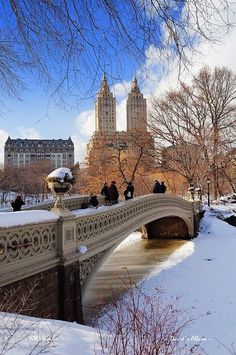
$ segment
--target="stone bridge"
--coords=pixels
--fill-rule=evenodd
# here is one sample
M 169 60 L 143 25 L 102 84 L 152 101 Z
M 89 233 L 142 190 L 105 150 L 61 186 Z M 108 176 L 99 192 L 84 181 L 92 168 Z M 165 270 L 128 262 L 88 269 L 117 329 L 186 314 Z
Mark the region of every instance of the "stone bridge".
M 191 202 L 178 197 L 166 194 L 150 194 L 122 202 L 114 206 L 102 206 L 97 209 L 85 209 L 75 210 L 85 197 L 67 199 L 67 203 L 73 211 L 61 217 L 51 211 L 45 211 L 44 219 L 33 223 L 25 223 L 25 216 L 30 215 L 33 211 L 18 212 L 22 215 L 22 222 L 17 225 L 5 227 L 0 227 L 0 292 L 3 294 L 17 288 L 19 297 L 34 284 L 35 289 L 33 293 L 37 306 L 32 311 L 30 315 L 82 322 L 82 306 L 83 300 L 86 295 L 86 290 L 94 275 L 109 255 L 128 235 L 137 230 L 142 231 L 142 235 L 149 238 L 160 237 L 193 238 L 197 231 L 197 218 L 200 206 L 199 201 Z M 15 212 L 7 215 L 14 221 Z M 99 200 L 102 204 L 102 196 Z M 85 254 L 80 252 L 86 250 Z

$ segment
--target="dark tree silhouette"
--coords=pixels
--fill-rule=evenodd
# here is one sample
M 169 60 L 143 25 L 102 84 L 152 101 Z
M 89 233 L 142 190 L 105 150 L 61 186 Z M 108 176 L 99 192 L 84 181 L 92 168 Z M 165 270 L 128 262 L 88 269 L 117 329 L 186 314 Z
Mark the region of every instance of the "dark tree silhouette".
M 226 32 L 230 25 L 228 19 L 230 12 L 228 0 L 219 0 L 216 5 L 214 0 L 193 0 L 189 1 L 153 0 L 130 1 L 96 0 L 65 1 L 61 0 L 0 0 L 0 28 L 1 32 L 0 47 L 0 80 L 1 94 L 20 96 L 25 82 L 25 75 L 37 73 L 37 77 L 46 87 L 51 89 L 52 96 L 65 99 L 67 94 L 83 93 L 83 99 L 86 94 L 94 93 L 99 85 L 101 76 L 104 71 L 114 80 L 120 80 L 123 68 L 129 66 L 131 72 L 146 61 L 150 54 L 156 60 L 170 59 L 178 57 L 180 63 L 187 64 L 187 53 L 195 48 L 195 44 L 204 39 L 215 43 L 219 38 L 219 30 L 224 24 Z

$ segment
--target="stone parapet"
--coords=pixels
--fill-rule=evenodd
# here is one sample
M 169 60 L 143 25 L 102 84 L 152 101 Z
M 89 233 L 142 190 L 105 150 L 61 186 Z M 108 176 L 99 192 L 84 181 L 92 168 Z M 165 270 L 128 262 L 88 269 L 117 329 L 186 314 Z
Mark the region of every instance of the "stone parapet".
M 71 195 L 73 196 L 64 197 L 63 201 L 66 208 L 72 211 L 72 210 L 76 210 L 81 208 L 85 208 L 88 204 L 90 197 L 89 195 Z M 22 210 L 36 210 L 34 209 L 41 210 L 46 210 L 50 211 L 53 207 L 55 202 L 55 200 L 51 200 L 53 201 L 42 202 L 35 205 L 24 206 L 23 205 Z M 97 198 L 100 205 L 104 204 L 105 198 L 105 197 L 101 195 L 97 195 Z M 12 211 L 12 208 L 8 208 L 6 209 L 2 209 L 0 212 Z

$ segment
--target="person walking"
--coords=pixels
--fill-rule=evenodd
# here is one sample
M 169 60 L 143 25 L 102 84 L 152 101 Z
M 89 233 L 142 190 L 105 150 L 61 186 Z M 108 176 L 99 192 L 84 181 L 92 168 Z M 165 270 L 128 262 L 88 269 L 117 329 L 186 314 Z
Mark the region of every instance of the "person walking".
M 132 183 L 133 182 L 128 182 L 128 184 L 126 190 L 124 192 L 125 200 L 128 200 L 133 198 L 134 191 L 134 187 Z
M 15 201 L 13 201 L 12 200 L 11 205 L 13 209 L 13 213 L 15 211 L 20 211 L 23 204 L 24 206 L 25 204 L 25 203 L 22 199 L 20 195 L 17 195 Z
M 110 198 L 108 184 L 105 182 L 103 187 L 101 191 L 101 195 L 105 196 L 105 204 L 109 204 L 110 200 Z
M 161 184 L 161 193 L 165 193 L 167 188 L 166 187 L 165 183 L 162 181 Z
M 161 185 L 158 180 L 155 180 L 154 182 L 153 193 L 161 193 Z
M 118 203 L 118 199 L 119 195 L 118 190 L 116 186 L 116 181 L 113 180 L 111 183 L 111 185 L 109 187 L 109 193 L 110 201 L 111 205 L 117 204 Z

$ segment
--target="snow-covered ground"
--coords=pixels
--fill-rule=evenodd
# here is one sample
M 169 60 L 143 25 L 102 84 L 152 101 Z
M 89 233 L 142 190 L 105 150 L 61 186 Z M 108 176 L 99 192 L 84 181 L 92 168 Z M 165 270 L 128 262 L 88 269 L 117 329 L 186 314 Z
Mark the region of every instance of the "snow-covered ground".
M 236 227 L 231 226 L 225 222 L 216 218 L 216 212 L 226 216 L 235 215 L 230 206 L 225 207 L 217 206 L 211 210 L 207 209 L 201 224 L 201 231 L 198 237 L 192 241 L 190 241 L 188 246 L 183 246 L 183 252 L 186 256 L 186 248 L 194 250 L 193 253 L 173 268 L 169 268 L 164 270 L 160 273 L 154 271 L 145 282 L 145 286 L 151 290 L 157 283 L 165 292 L 166 296 L 177 295 L 181 297 L 180 301 L 182 306 L 188 309 L 192 307 L 196 310 L 194 312 L 197 317 L 206 314 L 208 315 L 201 317 L 190 326 L 184 334 L 183 341 L 195 343 L 199 341 L 207 354 L 214 355 L 222 355 L 230 353 L 222 344 L 230 348 L 233 343 L 236 354 L 236 279 L 235 275 L 236 259 Z M 182 250 L 177 250 L 178 255 Z
M 0 354 L 14 355 L 43 354 L 70 355 L 88 355 L 95 354 L 95 347 L 98 351 L 100 347 L 98 334 L 95 329 L 73 323 L 54 320 L 47 320 L 30 317 L 19 316 L 12 314 L 0 313 Z
M 171 255 L 169 259 L 155 269 L 147 278 L 144 283 L 145 292 L 152 293 L 157 286 L 165 290 L 165 296 L 168 300 L 173 295 L 179 295 L 181 307 L 186 309 L 193 308 L 195 317 L 199 318 L 186 329 L 181 341 L 188 343 L 200 343 L 205 350 L 204 354 L 215 355 L 226 355 L 230 353 L 221 343 L 230 348 L 233 343 L 236 350 L 236 282 L 235 277 L 236 257 L 236 228 L 217 218 L 216 213 L 229 216 L 236 213 L 232 210 L 235 206 L 217 206 L 212 209 L 207 208 L 201 224 L 201 232 L 197 238 L 188 242 Z M 23 324 L 16 333 L 13 341 L 20 340 L 7 354 L 13 355 L 30 353 L 30 349 L 41 340 L 47 342 L 51 332 L 55 334 L 54 347 L 50 349 L 50 353 L 55 354 L 86 355 L 95 354 L 95 348 L 99 349 L 99 340 L 94 329 L 76 324 L 52 320 L 37 320 L 25 317 L 17 317 Z M 1 314 L 0 323 L 0 335 L 2 339 L 5 331 L 4 320 L 5 315 Z M 27 328 L 32 324 L 29 336 L 25 336 Z M 2 353 L 3 342 L 0 342 L 0 353 Z M 6 324 L 11 324 L 10 317 Z M 130 235 L 128 242 L 134 237 Z M 200 317 L 203 313 L 208 315 Z M 31 354 L 37 354 L 36 350 Z

